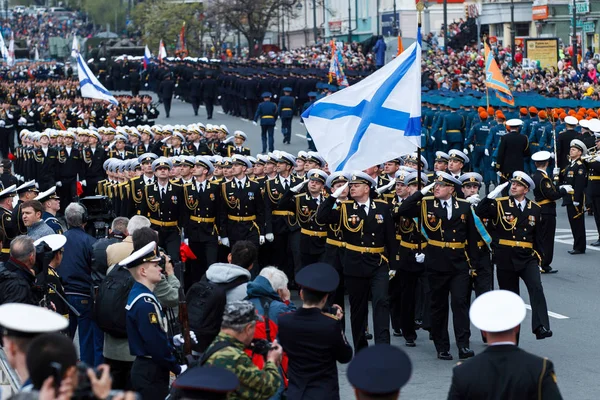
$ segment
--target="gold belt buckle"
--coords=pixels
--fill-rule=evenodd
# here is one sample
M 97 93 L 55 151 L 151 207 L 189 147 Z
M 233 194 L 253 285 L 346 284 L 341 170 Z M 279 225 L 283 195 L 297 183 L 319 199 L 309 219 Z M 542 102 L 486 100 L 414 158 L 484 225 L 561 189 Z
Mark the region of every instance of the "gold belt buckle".
M 516 241 L 516 246 L 519 247 L 521 242 L 520 241 Z
M 444 242 L 444 246 L 445 248 L 449 248 L 450 247 L 450 243 L 448 242 Z

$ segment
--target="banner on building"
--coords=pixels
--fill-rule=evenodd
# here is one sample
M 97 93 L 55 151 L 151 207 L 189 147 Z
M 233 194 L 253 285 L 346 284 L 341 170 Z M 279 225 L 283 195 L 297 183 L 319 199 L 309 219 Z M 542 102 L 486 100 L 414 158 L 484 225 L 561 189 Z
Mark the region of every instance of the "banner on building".
M 532 19 L 535 20 L 544 20 L 548 18 L 549 14 L 549 7 L 546 5 L 543 5 L 539 6 L 533 6 L 532 9 Z
M 525 57 L 539 62 L 542 69 L 552 67 L 557 67 L 559 59 L 559 43 L 558 38 L 545 38 L 541 39 L 537 38 L 532 38 L 530 39 L 525 39 Z
M 328 23 L 329 27 L 329 31 L 332 33 L 338 33 L 342 31 L 342 21 L 329 21 Z

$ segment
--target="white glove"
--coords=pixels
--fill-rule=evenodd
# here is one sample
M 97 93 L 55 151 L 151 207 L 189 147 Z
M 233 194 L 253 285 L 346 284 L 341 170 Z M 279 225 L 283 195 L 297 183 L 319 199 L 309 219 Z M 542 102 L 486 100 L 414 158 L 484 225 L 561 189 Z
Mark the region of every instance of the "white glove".
M 229 241 L 227 237 L 223 238 L 221 238 L 221 244 L 227 247 L 231 246 L 230 245 Z
M 466 148 L 464 148 L 463 151 L 463 153 L 468 154 L 469 154 L 469 150 Z
M 344 185 L 335 190 L 335 191 L 332 195 L 333 198 L 337 199 L 349 185 L 349 182 L 346 182 Z
M 389 183 L 375 190 L 380 195 L 386 192 L 393 186 L 396 184 L 396 180 L 394 179 L 392 179 Z
M 188 366 L 186 365 L 180 365 L 180 370 L 181 368 L 180 374 L 183 374 L 188 368 Z
M 294 187 L 290 188 L 290 191 L 294 193 L 298 193 L 302 188 L 308 181 L 307 179 L 299 184 L 295 185 Z
M 560 169 L 559 167 L 555 167 L 554 169 L 553 167 L 553 175 L 559 175 L 560 173 Z
M 396 275 L 396 270 L 390 270 L 388 271 L 389 279 L 389 280 L 393 279 Z
M 491 164 L 491 167 L 495 167 L 496 163 L 494 160 Z
M 424 196 L 425 195 L 432 189 L 435 184 L 436 183 L 433 183 L 426 186 L 422 189 L 421 188 L 421 192 Z
M 446 145 L 448 144 L 447 140 L 442 140 L 442 142 L 445 146 Z
M 574 190 L 572 186 L 570 185 L 562 185 L 558 188 L 560 189 L 564 189 L 566 193 L 574 193 Z
M 57 181 L 56 184 L 57 187 L 62 187 L 62 182 L 61 181 Z
M 178 347 L 182 346 L 185 342 L 184 338 L 182 334 L 178 334 L 174 336 L 173 337 L 173 344 L 177 347 Z M 198 343 L 195 333 L 192 331 L 190 331 L 190 338 L 194 344 Z
M 29 114 L 30 117 L 34 117 L 34 115 L 35 115 L 33 111 L 30 111 Z
M 257 126 L 257 122 L 255 121 L 251 122 L 253 123 L 253 125 Z
M 264 235 L 260 235 L 259 238 L 259 244 L 262 245 L 265 243 L 265 237 Z
M 436 141 L 434 140 L 436 140 L 434 136 L 430 136 L 431 141 L 434 142 Z
M 87 187 L 87 183 L 86 180 L 82 180 L 81 182 L 80 180 L 81 185 L 85 187 L 86 185 Z
M 18 123 L 20 125 L 24 125 L 28 122 L 27 121 L 24 117 L 20 117 L 22 118 L 19 118 Z
M 417 263 L 424 263 L 425 258 L 425 254 L 421 253 L 416 253 L 415 255 L 415 259 Z
M 476 194 L 471 196 L 466 199 L 468 202 L 474 206 L 477 206 L 478 204 L 481 200 L 479 196 L 479 194 Z
M 490 154 L 489 155 L 489 151 L 490 150 L 486 149 L 484 151 L 485 156 L 489 156 Z
M 500 177 L 502 177 L 502 172 L 498 171 L 497 170 L 497 175 Z
M 552 152 L 551 151 L 550 156 L 553 160 L 555 158 L 555 154 L 556 153 Z
M 471 144 L 469 146 L 470 151 L 473 152 L 474 150 L 474 146 L 475 145 Z
M 506 182 L 498 186 L 491 192 L 487 195 L 487 198 L 490 199 L 494 199 L 508 186 L 510 182 Z
M 274 238 L 274 235 L 272 233 L 268 233 L 265 235 L 265 239 L 269 242 L 273 242 Z
M 578 202 L 573 202 L 573 205 L 576 206 L 576 207 L 580 205 L 580 203 Z
M 0 127 L 5 127 L 6 124 L 4 120 L 0 120 Z
M 224 143 L 229 143 L 233 142 L 234 138 L 234 136 L 229 136 L 231 137 L 227 137 L 224 141 Z
M 183 240 L 184 243 L 189 246 L 189 238 L 188 240 L 187 238 Z
M 600 162 L 600 155 L 596 156 L 595 160 L 596 162 Z

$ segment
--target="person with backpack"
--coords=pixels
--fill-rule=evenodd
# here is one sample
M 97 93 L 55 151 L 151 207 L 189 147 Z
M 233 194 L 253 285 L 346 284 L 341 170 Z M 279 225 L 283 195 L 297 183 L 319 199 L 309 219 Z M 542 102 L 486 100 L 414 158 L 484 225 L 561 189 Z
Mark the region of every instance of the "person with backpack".
M 195 334 L 198 342 L 194 350 L 203 353 L 220 331 L 225 304 L 245 299 L 247 295 L 247 285 L 251 275 L 250 271 L 257 257 L 257 248 L 251 241 L 238 241 L 233 247 L 231 252 L 228 256 L 229 263 L 215 263 L 211 265 L 202 279 L 192 285 L 186 294 L 187 308 L 190 327 Z
M 94 279 L 95 281 L 99 280 L 106 275 L 109 265 L 107 259 L 107 253 L 106 251 L 109 246 L 115 243 L 121 242 L 128 234 L 127 229 L 126 229 L 129 222 L 129 219 L 125 217 L 117 217 L 112 222 L 108 237 L 99 239 L 93 246 L 92 269 L 94 272 Z

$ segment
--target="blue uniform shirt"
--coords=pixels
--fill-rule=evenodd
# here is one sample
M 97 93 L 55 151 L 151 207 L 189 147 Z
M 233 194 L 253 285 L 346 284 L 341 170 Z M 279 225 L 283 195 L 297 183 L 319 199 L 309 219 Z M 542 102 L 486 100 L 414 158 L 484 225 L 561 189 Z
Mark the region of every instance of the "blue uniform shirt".
M 290 96 L 282 96 L 279 100 L 279 115 L 282 119 L 285 118 L 292 118 L 295 110 L 295 101 L 294 97 Z
M 276 122 L 277 116 L 277 106 L 270 101 L 266 101 L 259 104 L 254 117 L 254 121 L 258 122 L 260 118 L 260 126 L 274 126 Z
M 473 125 L 465 141 L 465 147 L 471 144 L 473 144 L 478 147 L 485 145 L 491 129 L 492 128 L 489 122 L 486 120 Z
M 43 221 L 57 234 L 63 234 L 63 229 L 59 222 L 57 218 L 48 212 L 45 211 L 42 216 Z
M 154 362 L 176 374 L 181 373 L 181 368 L 176 362 L 171 350 L 169 339 L 166 334 L 167 330 L 166 322 L 163 316 L 160 304 L 150 289 L 138 282 L 135 282 L 129 294 L 127 307 L 126 320 L 127 336 L 131 355 L 145 357 L 150 357 Z

